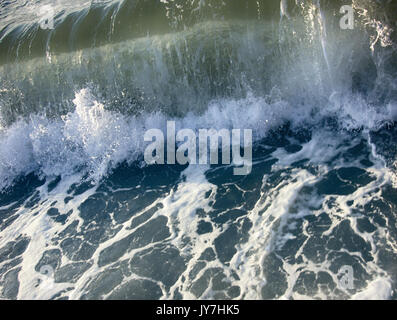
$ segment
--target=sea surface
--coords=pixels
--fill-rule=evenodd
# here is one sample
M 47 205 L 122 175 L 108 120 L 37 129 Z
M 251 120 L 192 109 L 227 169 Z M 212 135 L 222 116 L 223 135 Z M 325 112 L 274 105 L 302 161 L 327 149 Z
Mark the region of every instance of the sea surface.
M 332 0 L 257 0 L 106 0 L 0 0 L 0 299 L 397 299 L 397 1 L 354 0 L 349 3 L 354 11 L 353 29 L 342 28 L 340 21 L 347 14 L 339 11 L 346 1 Z M 145 132 L 151 128 L 165 130 L 168 121 L 175 121 L 177 129 L 251 129 L 253 133 L 253 167 L 249 176 L 233 175 L 234 165 L 149 165 L 144 162 Z

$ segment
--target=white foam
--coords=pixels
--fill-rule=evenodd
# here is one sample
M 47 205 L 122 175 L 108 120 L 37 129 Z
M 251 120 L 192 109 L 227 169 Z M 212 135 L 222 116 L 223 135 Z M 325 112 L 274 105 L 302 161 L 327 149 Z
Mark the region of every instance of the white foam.
M 139 117 L 126 117 L 109 111 L 85 88 L 78 92 L 74 101 L 76 109 L 61 120 L 51 120 L 37 116 L 32 118 L 29 123 L 20 121 L 7 130 L 1 138 L 1 174 L 10 181 L 16 175 L 39 169 L 43 175 L 64 175 L 61 184 L 48 195 L 47 184 L 39 188 L 41 199 L 48 199 L 36 209 L 40 212 L 36 217 L 30 208 L 22 208 L 18 219 L 1 233 L 0 247 L 20 234 L 30 237 L 31 241 L 23 256 L 22 269 L 19 274 L 20 286 L 19 299 L 47 299 L 70 284 L 55 284 L 48 280 L 42 286 L 51 289 L 42 291 L 34 288 L 38 274 L 34 268 L 49 240 L 64 227 L 52 222 L 45 214 L 51 204 L 57 199 L 60 211 L 73 210 L 73 214 L 67 219 L 67 224 L 80 220 L 78 206 L 94 192 L 94 188 L 64 204 L 68 186 L 80 179 L 82 165 L 96 180 L 121 161 L 135 159 L 143 149 L 143 132 L 149 128 L 165 129 L 167 118 L 161 114 L 143 115 Z M 195 213 L 197 209 L 211 210 L 210 204 L 216 193 L 216 186 L 205 180 L 205 173 L 208 167 L 191 165 L 183 172 L 184 180 L 179 183 L 177 189 L 151 205 L 162 203 L 163 207 L 151 219 L 163 215 L 169 218 L 170 241 L 182 254 L 189 257 L 185 271 L 169 292 L 158 282 L 163 291 L 163 298 L 170 298 L 177 290 L 185 298 L 195 298 L 189 289 L 192 283 L 203 275 L 209 268 L 222 268 L 227 280 L 240 287 L 241 291 L 238 298 L 261 299 L 261 289 L 265 284 L 263 260 L 265 256 L 288 241 L 288 235 L 281 232 L 283 227 L 291 221 L 290 207 L 295 206 L 301 188 L 318 182 L 329 169 L 325 163 L 330 161 L 337 153 L 346 151 L 350 146 L 340 146 L 341 141 L 347 137 L 341 132 L 336 136 L 324 130 L 317 130 L 310 141 L 304 144 L 302 150 L 294 154 L 289 154 L 279 148 L 271 156 L 279 160 L 272 168 L 273 172 L 290 167 L 295 162 L 306 158 L 321 171 L 319 177 L 305 170 L 294 169 L 288 178 L 274 188 L 267 181 L 267 176 L 263 176 L 263 192 L 255 207 L 247 215 L 253 225 L 249 233 L 249 240 L 236 246 L 237 251 L 227 267 L 218 259 L 208 263 L 192 280 L 188 277 L 205 248 L 214 248 L 214 241 L 222 230 L 214 225 L 211 233 L 200 235 L 196 232 L 199 218 Z M 293 110 L 287 103 L 278 100 L 272 104 L 267 99 L 250 96 L 245 99 L 214 101 L 203 115 L 189 114 L 182 119 L 175 119 L 178 127 L 197 129 L 204 125 L 218 129 L 240 127 L 255 128 L 257 138 L 266 135 L 269 129 L 296 118 L 303 124 L 308 118 L 297 109 Z M 347 196 L 338 196 L 335 200 L 335 209 L 320 205 L 327 199 L 320 197 L 311 197 L 309 206 L 322 209 L 313 210 L 304 205 L 295 215 L 296 220 L 308 214 L 317 215 L 325 211 L 332 220 L 331 232 L 341 219 L 350 219 L 353 230 L 371 244 L 375 256 L 377 243 L 372 235 L 359 233 L 346 201 L 354 200 L 356 206 L 362 206 L 374 196 L 380 196 L 373 191 L 390 179 L 377 157 L 373 156 L 374 165 L 369 171 L 376 177 L 375 181 Z M 98 267 L 98 260 L 101 251 L 134 232 L 127 221 L 113 238 L 100 244 L 93 256 L 94 263 L 77 282 L 68 297 L 75 300 L 81 296 L 88 281 L 104 270 L 108 266 Z M 320 271 L 330 271 L 336 284 L 337 278 L 329 269 L 329 261 L 316 264 L 305 258 L 298 247 L 296 254 L 303 257 L 303 263 L 291 265 L 284 261 L 283 268 L 287 277 L 287 290 L 280 298 L 309 298 L 292 291 L 301 270 Z M 374 297 L 376 292 L 381 299 L 390 296 L 390 287 L 385 280 L 377 280 L 370 284 L 367 289 L 353 297 Z M 350 110 L 340 118 L 342 125 L 347 117 L 346 126 L 368 124 L 365 118 L 351 118 L 355 113 L 353 105 Z M 374 263 L 369 263 L 365 266 L 368 273 L 376 276 L 384 272 Z M 145 247 L 128 252 L 120 259 L 129 259 Z M 211 298 L 216 293 L 209 287 L 200 298 Z M 340 158 L 332 165 L 343 166 Z M 320 291 L 316 297 L 327 298 Z M 359 160 L 348 164 L 359 166 Z M 235 280 L 231 274 L 237 274 L 240 280 Z M 212 194 L 210 198 L 205 197 L 210 190 Z M 137 275 L 124 279 L 124 283 Z M 243 107 L 245 117 L 240 116 Z M 208 216 L 205 221 L 211 222 Z
M 353 295 L 351 299 L 354 300 L 388 300 L 391 298 L 392 294 L 392 287 L 389 279 L 380 278 L 374 280 L 370 282 L 366 288 L 364 290 Z
M 0 133 L 0 189 L 10 186 L 16 177 L 35 171 L 44 176 L 66 176 L 81 170 L 89 173 L 94 180 L 99 180 L 113 168 L 124 161 L 135 161 L 143 152 L 146 145 L 143 138 L 146 130 L 156 128 L 165 131 L 167 120 L 175 120 L 177 129 L 188 128 L 195 130 L 202 128 L 209 129 L 253 129 L 254 140 L 262 138 L 272 129 L 276 128 L 288 121 L 296 128 L 304 126 L 314 126 L 326 116 L 336 116 L 341 127 L 349 130 L 359 128 L 373 129 L 396 116 L 395 107 L 390 104 L 388 108 L 379 110 L 366 104 L 360 97 L 331 95 L 328 105 L 318 108 L 306 105 L 294 106 L 273 96 L 257 97 L 250 94 L 246 98 L 237 100 L 231 99 L 216 100 L 210 103 L 207 110 L 201 115 L 189 113 L 182 118 L 171 118 L 161 113 L 143 114 L 137 117 L 124 115 L 106 110 L 105 106 L 92 95 L 89 89 L 83 89 L 77 92 L 74 100 L 75 110 L 60 119 L 51 119 L 37 115 L 31 116 L 29 121 L 19 120 Z

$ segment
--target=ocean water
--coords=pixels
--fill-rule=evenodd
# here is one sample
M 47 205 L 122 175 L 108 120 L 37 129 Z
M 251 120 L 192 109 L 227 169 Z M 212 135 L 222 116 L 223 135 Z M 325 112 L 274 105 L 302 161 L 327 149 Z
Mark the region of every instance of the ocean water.
M 354 29 L 340 28 L 342 1 L 196 0 L 179 1 L 81 0 L 68 1 L 40 0 L 8 0 L 0 2 L 0 299 L 397 299 L 397 1 L 353 0 Z M 146 129 L 165 129 L 168 121 L 175 121 L 177 129 L 251 129 L 253 133 L 253 166 L 250 175 L 234 176 L 234 165 L 147 165 L 143 159 Z

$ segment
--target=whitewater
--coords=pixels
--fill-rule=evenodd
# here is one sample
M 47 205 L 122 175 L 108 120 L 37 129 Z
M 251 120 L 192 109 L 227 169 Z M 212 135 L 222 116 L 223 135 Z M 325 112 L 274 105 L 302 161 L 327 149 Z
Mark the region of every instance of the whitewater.
M 339 1 L 257 1 L 232 1 L 226 4 L 216 1 L 79 1 L 73 2 L 9 1 L 0 3 L 0 298 L 11 299 L 396 299 L 397 263 L 397 97 L 396 2 L 354 1 L 355 25 L 354 30 L 341 30 Z M 252 172 L 246 176 L 234 176 L 234 165 L 146 165 L 143 156 L 147 144 L 143 136 L 150 128 L 166 131 L 167 121 L 174 121 L 177 129 L 251 129 L 253 134 Z M 39 8 L 52 4 L 55 29 L 43 30 L 40 26 Z M 353 272 L 351 287 L 341 286 L 341 270 L 347 267 Z

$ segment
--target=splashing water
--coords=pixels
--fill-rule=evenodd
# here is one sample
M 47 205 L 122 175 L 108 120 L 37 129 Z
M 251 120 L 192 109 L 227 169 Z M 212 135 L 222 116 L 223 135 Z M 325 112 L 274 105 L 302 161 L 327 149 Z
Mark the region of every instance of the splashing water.
M 396 175 L 397 67 L 395 2 L 354 0 L 352 6 L 355 11 L 354 30 L 342 30 L 339 26 L 341 2 L 337 1 L 170 1 L 79 1 L 74 4 L 48 1 L 2 2 L 0 9 L 0 298 L 12 299 L 395 299 L 397 272 L 397 192 Z M 253 172 L 246 176 L 233 176 L 233 165 L 146 165 L 143 160 L 145 131 L 153 128 L 165 130 L 168 120 L 175 121 L 177 129 L 253 129 Z M 42 29 L 38 13 L 45 5 L 52 5 L 54 29 Z M 352 270 L 350 286 L 344 286 L 340 270 Z

